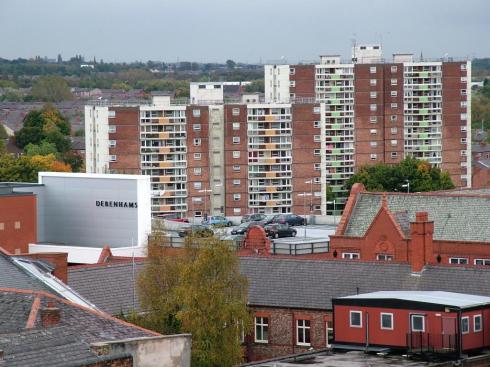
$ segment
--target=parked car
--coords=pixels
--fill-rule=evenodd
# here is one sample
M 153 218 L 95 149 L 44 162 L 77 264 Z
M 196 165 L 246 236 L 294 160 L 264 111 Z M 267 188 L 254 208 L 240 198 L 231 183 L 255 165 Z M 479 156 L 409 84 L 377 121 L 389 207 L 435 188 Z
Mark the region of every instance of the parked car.
M 179 216 L 176 214 L 160 214 L 156 216 L 157 218 L 166 220 L 171 221 L 187 223 L 189 223 L 189 220 L 186 218 L 177 217 Z
M 223 216 L 211 216 L 206 220 L 202 222 L 202 224 L 207 225 L 228 226 L 226 227 L 232 226 L 232 222 L 225 217 Z
M 277 223 L 273 224 L 270 224 L 265 226 L 264 228 L 266 232 L 269 237 L 277 238 L 284 237 L 295 237 L 297 233 L 296 229 L 292 228 L 287 224 L 284 224 Z
M 185 237 L 190 235 L 200 237 L 210 237 L 214 235 L 214 232 L 209 228 L 205 226 L 201 225 L 190 225 L 182 228 L 178 231 L 178 232 L 179 237 Z
M 248 222 L 240 224 L 238 227 L 237 227 L 231 231 L 232 236 L 233 235 L 237 235 L 239 234 L 241 235 L 245 235 L 250 227 L 256 225 L 260 225 L 260 223 L 256 222 Z
M 305 223 L 306 219 L 300 216 L 293 214 L 280 214 L 278 215 L 277 215 L 273 218 L 272 223 L 279 223 L 283 224 L 287 223 L 291 226 L 304 225 L 307 223 Z
M 264 220 L 266 217 L 266 215 L 262 214 L 254 213 L 256 214 L 247 214 L 242 217 L 241 222 L 241 223 L 252 222 L 258 222 Z

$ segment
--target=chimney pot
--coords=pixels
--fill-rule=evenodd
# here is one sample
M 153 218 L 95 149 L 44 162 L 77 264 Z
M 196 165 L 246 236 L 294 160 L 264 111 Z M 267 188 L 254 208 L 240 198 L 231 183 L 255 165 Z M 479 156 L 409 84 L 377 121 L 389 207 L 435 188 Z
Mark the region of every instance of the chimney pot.
M 45 328 L 59 325 L 61 317 L 61 311 L 59 308 L 55 307 L 53 303 L 51 301 L 51 305 L 49 302 L 48 306 L 40 310 L 40 315 L 42 327 L 46 327 Z

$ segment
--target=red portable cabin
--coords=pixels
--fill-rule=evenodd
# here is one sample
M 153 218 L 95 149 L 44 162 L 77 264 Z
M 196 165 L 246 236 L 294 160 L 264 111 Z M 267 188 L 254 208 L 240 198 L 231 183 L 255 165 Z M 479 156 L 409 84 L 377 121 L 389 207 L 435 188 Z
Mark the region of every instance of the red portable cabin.
M 414 353 L 421 352 L 450 353 L 460 354 L 464 352 L 490 347 L 490 297 L 438 291 L 381 291 L 339 298 L 332 300 L 334 324 L 334 344 L 340 347 L 358 347 L 364 349 L 383 347 L 406 350 Z

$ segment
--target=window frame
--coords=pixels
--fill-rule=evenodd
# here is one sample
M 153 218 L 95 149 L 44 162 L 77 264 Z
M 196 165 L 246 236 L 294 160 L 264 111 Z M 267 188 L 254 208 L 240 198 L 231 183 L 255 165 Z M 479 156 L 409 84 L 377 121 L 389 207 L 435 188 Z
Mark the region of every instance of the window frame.
M 474 333 L 481 332 L 483 331 L 483 327 L 482 320 L 483 322 L 482 315 L 483 314 L 475 314 L 477 315 L 473 315 L 473 331 Z M 477 317 L 479 320 L 479 327 L 477 330 L 476 325 L 476 321 Z
M 468 265 L 469 263 L 468 258 L 462 257 L 450 257 L 448 261 L 450 265 Z M 454 259 L 457 262 L 453 262 Z
M 264 344 L 268 344 L 269 342 L 269 317 L 261 316 L 255 316 L 254 319 L 254 342 L 257 343 Z M 261 339 L 257 339 L 257 328 L 259 327 L 261 331 Z M 266 338 L 262 338 L 264 337 L 264 329 L 266 330 L 267 336 Z M 257 323 L 258 319 L 260 319 L 260 323 Z M 263 322 L 265 318 L 266 322 Z M 233 208 L 236 209 L 238 208 Z
M 394 314 L 392 313 L 381 312 L 380 315 L 380 326 L 381 330 L 394 330 Z M 383 316 L 389 316 L 390 318 L 390 327 L 384 327 L 383 324 Z
M 470 332 L 470 325 L 469 316 L 465 316 L 461 317 L 461 326 L 460 324 L 461 330 L 461 334 L 469 334 Z M 466 327 L 466 328 L 464 327 L 465 325 Z
M 303 319 L 296 319 L 296 345 L 301 346 L 311 346 L 311 320 Z M 300 328 L 302 331 L 302 335 L 303 341 L 300 342 Z M 300 325 L 300 322 L 304 323 L 302 324 L 304 325 Z
M 354 328 L 361 328 L 363 327 L 362 316 L 363 312 L 358 310 L 350 310 L 349 313 L 349 327 Z M 355 314 L 359 314 L 359 323 L 358 325 L 354 325 L 352 322 L 352 315 Z
M 419 314 L 410 314 L 410 331 L 413 332 L 420 332 L 424 333 L 425 331 L 425 315 Z M 422 320 L 422 329 L 414 329 L 414 318 L 421 318 Z

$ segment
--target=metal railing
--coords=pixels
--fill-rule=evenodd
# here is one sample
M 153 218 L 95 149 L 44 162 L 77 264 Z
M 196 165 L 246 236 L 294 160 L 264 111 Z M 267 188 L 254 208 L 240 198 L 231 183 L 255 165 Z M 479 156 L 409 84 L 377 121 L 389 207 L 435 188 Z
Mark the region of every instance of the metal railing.
M 406 333 L 407 348 L 409 353 L 438 353 L 445 354 L 456 353 L 458 350 L 458 339 L 456 334 L 434 334 L 421 332 Z

